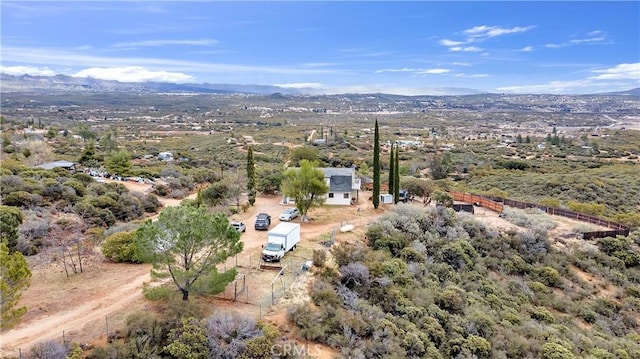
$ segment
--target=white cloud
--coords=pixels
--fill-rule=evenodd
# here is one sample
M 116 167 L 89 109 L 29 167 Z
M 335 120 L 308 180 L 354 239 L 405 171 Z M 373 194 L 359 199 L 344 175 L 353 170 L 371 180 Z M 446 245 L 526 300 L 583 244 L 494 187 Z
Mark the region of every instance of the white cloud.
M 583 39 L 575 39 L 568 41 L 571 43 L 590 43 L 603 42 L 605 39 L 606 38 L 601 36 L 599 37 L 595 37 Z
M 192 76 L 177 72 L 159 71 L 151 71 L 142 67 L 134 66 L 129 67 L 95 68 L 89 68 L 78 72 L 72 75 L 75 77 L 87 77 L 104 80 L 113 80 L 123 82 L 145 82 L 149 81 L 156 82 L 162 82 L 179 83 L 192 82 L 195 80 Z
M 273 86 L 276 86 L 284 88 L 303 89 L 307 88 L 316 89 L 320 89 L 324 86 L 320 83 L 284 83 L 282 84 L 273 84 Z
M 450 70 L 449 69 L 439 68 L 433 68 L 435 69 L 430 69 L 422 70 L 415 72 L 418 74 L 441 74 L 450 72 Z
M 120 48 L 143 47 L 152 47 L 171 46 L 175 45 L 194 46 L 210 46 L 214 45 L 218 43 L 218 41 L 214 39 L 206 39 L 184 40 L 178 40 L 169 39 L 165 40 L 150 40 L 134 42 L 118 43 L 113 45 L 113 47 Z
M 583 79 L 572 81 L 552 81 L 545 84 L 500 87 L 496 90 L 503 92 L 526 93 L 553 93 L 557 94 L 597 92 L 598 85 L 590 81 Z M 610 84 L 606 85 L 610 87 Z M 608 88 L 603 86 L 602 88 Z
M 640 82 L 640 62 L 638 63 L 620 64 L 611 68 L 604 69 L 598 70 L 593 70 L 590 72 L 601 74 L 594 76 L 588 78 L 598 80 L 616 80 L 620 79 L 627 80 L 636 80 Z
M 453 62 L 452 65 L 461 66 L 463 66 L 468 67 L 472 65 L 470 63 L 462 62 Z
M 441 39 L 438 44 L 448 47 L 450 51 L 457 52 L 480 52 L 485 50 L 475 46 L 464 46 L 464 45 L 482 41 L 486 39 L 509 34 L 522 33 L 534 28 L 536 26 L 518 27 L 506 28 L 495 26 L 480 25 L 463 31 L 463 33 L 468 36 L 464 41 L 459 41 L 447 39 Z
M 395 72 L 413 72 L 420 71 L 419 69 L 409 68 L 401 68 L 399 69 L 383 69 L 377 70 L 373 73 Z
M 570 46 L 584 44 L 588 45 L 593 44 L 606 44 L 607 40 L 602 31 L 597 30 L 587 33 L 588 37 L 580 39 L 573 39 L 568 41 L 564 43 L 550 43 L 545 45 L 546 48 L 551 48 L 555 49 Z
M 304 63 L 303 66 L 308 67 L 318 68 L 319 67 L 325 67 L 338 65 L 337 63 L 327 62 L 314 62 L 310 63 Z
M 531 46 L 527 46 L 521 49 L 519 50 L 523 52 L 528 52 L 533 51 L 533 47 Z
M 445 39 L 439 41 L 440 44 L 449 47 L 454 46 L 458 46 L 464 44 L 464 42 L 460 41 L 456 41 Z
M 486 78 L 491 76 L 487 74 L 472 74 L 458 73 L 453 76 L 460 78 Z
M 472 38 L 487 38 L 499 36 L 508 34 L 519 33 L 525 32 L 535 27 L 533 26 L 522 27 L 504 28 L 496 26 L 490 26 L 483 25 L 477 26 L 463 31 L 467 34 Z
M 107 57 L 82 52 L 57 49 L 2 46 L 2 60 L 5 62 L 35 64 L 65 66 L 77 69 L 85 67 L 102 67 L 106 68 L 125 67 L 140 67 L 174 72 L 191 73 L 197 72 L 210 74 L 214 73 L 229 74 L 227 73 L 258 74 L 307 75 L 315 75 L 338 74 L 344 71 L 338 70 L 315 68 L 308 68 L 297 66 L 275 66 L 243 65 L 219 63 L 211 63 L 183 60 L 177 60 L 160 58 L 130 57 Z
M 630 88 L 640 86 L 640 63 L 631 63 L 629 64 L 621 64 L 605 69 L 593 70 L 590 72 L 601 74 L 598 75 L 571 81 L 552 81 L 545 84 L 500 87 L 496 89 L 498 91 L 520 93 L 554 93 L 559 94 L 582 93 L 592 93 L 605 91 L 626 90 Z
M 53 70 L 46 68 L 41 68 L 26 66 L 4 66 L 0 65 L 0 72 L 5 73 L 10 75 L 14 75 L 18 76 L 27 74 L 33 76 L 54 76 L 57 74 Z
M 483 49 L 475 46 L 469 46 L 465 47 L 450 47 L 449 50 L 455 52 L 479 52 L 484 51 Z
M 407 72 L 412 73 L 417 75 L 432 74 L 441 74 L 450 72 L 450 69 L 439 68 L 427 69 L 405 68 L 400 68 L 396 69 L 383 69 L 377 70 L 373 73 L 383 73 L 387 72 L 394 73 L 403 73 Z

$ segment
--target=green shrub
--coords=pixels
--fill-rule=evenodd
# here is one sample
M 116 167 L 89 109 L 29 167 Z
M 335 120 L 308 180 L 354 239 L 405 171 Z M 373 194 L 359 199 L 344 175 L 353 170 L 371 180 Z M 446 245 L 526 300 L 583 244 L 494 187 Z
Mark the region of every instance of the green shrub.
M 510 323 L 514 325 L 519 325 L 522 323 L 522 319 L 520 315 L 518 313 L 514 312 L 509 312 L 504 315 L 504 319 L 508 321 Z
M 212 184 L 203 191 L 201 192 L 203 201 L 207 204 L 211 206 L 215 206 L 221 204 L 229 195 L 229 187 L 226 183 L 222 182 L 218 182 Z
M 28 192 L 24 191 L 15 191 L 17 192 L 12 192 L 7 195 L 4 201 L 3 205 L 25 208 L 31 208 L 40 205 L 42 202 L 42 197 L 37 194 L 32 194 Z
M 598 316 L 596 312 L 595 312 L 589 308 L 583 307 L 581 307 L 579 311 L 578 316 L 584 320 L 586 322 L 590 324 L 594 324 L 596 321 Z
M 539 280 L 543 283 L 548 286 L 556 287 L 562 282 L 562 278 L 556 269 L 551 267 L 546 266 L 541 268 L 537 268 L 535 271 Z
M 465 292 L 459 288 L 455 287 L 449 287 L 438 293 L 435 302 L 439 307 L 452 313 L 462 313 L 465 306 L 466 302 Z
M 174 287 L 170 285 L 149 286 L 146 282 L 143 287 L 143 294 L 145 298 L 152 301 L 156 301 L 163 300 L 165 301 L 171 298 L 178 296 L 178 294 Z
M 445 244 L 439 252 L 439 258 L 444 262 L 450 265 L 453 269 L 457 271 L 467 267 L 472 267 L 477 254 L 475 250 L 467 240 L 458 240 Z
M 262 333 L 262 335 L 258 337 L 252 338 L 246 341 L 246 349 L 239 357 L 239 359 L 268 358 L 272 357 L 274 350 L 274 345 L 277 339 L 282 335 L 277 328 L 265 322 L 258 322 L 256 326 Z
M 287 319 L 295 324 L 297 327 L 301 328 L 301 335 L 308 340 L 325 341 L 327 337 L 326 332 L 328 328 L 322 322 L 323 315 L 318 308 L 312 308 L 310 304 L 303 304 L 289 308 L 287 315 Z
M 466 339 L 463 345 L 463 347 L 473 354 L 477 358 L 491 358 L 491 344 L 485 338 L 471 334 Z
M 542 350 L 541 352 L 542 358 L 547 359 L 571 359 L 576 358 L 570 350 L 559 344 L 555 343 L 547 343 L 542 346 Z
M 630 285 L 625 288 L 625 294 L 632 297 L 639 298 L 640 298 L 640 287 Z
M 536 307 L 532 313 L 531 312 L 531 317 L 534 319 L 547 324 L 551 324 L 555 322 L 555 318 L 552 313 L 548 311 L 545 307 Z
M 528 287 L 535 293 L 541 294 L 539 293 L 546 294 L 551 293 L 551 290 L 543 283 L 535 281 L 533 281 L 528 283 Z
M 130 231 L 128 232 L 121 232 L 112 234 L 105 239 L 102 245 L 102 254 L 109 260 L 117 263 L 121 262 L 138 263 L 140 262 L 136 255 L 135 242 L 136 231 Z
M 361 245 L 356 245 L 348 243 L 342 243 L 332 247 L 330 250 L 336 264 L 339 267 L 346 265 L 351 262 L 363 262 L 365 259 L 365 255 L 367 252 L 367 248 Z
M 327 258 L 327 254 L 326 250 L 322 249 L 318 249 L 313 251 L 313 265 L 317 267 L 323 267 Z
M 64 183 L 65 186 L 72 188 L 77 196 L 82 197 L 85 195 L 86 191 L 86 185 L 81 182 L 78 180 L 72 179 L 70 179 L 65 182 Z
M 615 300 L 608 298 L 598 298 L 595 305 L 594 310 L 598 313 L 605 316 L 610 316 L 616 313 L 620 310 L 620 306 Z

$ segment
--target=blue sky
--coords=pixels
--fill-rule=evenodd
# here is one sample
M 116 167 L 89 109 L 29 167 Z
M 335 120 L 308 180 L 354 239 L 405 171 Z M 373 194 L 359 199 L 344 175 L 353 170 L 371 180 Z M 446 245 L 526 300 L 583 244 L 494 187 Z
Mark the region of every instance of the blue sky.
M 608 2 L 577 1 L 567 2 L 538 1 L 534 2 L 417 2 L 307 2 L 237 1 L 231 2 L 107 1 L 19 1 L 4 0 L 0 3 L 1 19 L 0 71 L 11 74 L 53 75 L 58 74 L 133 82 L 140 81 L 253 84 L 304 87 L 320 93 L 381 92 L 412 95 L 436 93 L 436 88 L 459 87 L 493 92 L 570 94 L 625 90 L 640 86 L 640 1 Z

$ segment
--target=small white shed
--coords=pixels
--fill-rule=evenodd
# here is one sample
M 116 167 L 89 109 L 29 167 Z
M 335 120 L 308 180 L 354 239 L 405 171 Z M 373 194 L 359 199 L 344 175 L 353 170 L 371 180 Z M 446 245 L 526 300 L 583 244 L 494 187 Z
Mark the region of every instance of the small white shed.
M 391 194 L 381 194 L 380 197 L 380 203 L 387 204 L 392 204 L 393 202 L 393 195 Z

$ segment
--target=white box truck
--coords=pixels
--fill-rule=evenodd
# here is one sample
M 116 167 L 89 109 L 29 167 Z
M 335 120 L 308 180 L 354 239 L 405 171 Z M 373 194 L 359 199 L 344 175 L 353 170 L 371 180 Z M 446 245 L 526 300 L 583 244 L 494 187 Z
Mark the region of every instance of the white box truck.
M 262 257 L 263 261 L 270 262 L 275 262 L 280 261 L 287 251 L 293 250 L 300 239 L 300 224 L 296 223 L 281 222 L 267 233 L 267 244 L 263 246 Z

